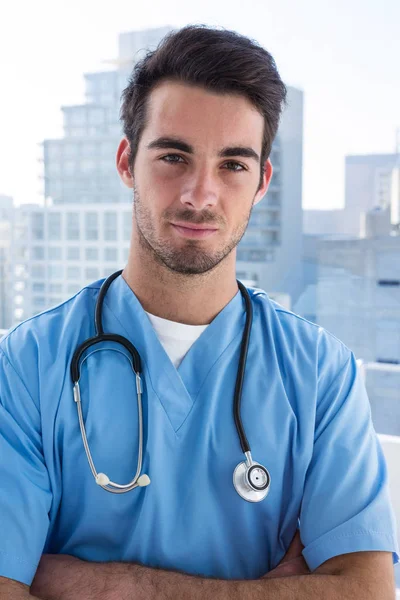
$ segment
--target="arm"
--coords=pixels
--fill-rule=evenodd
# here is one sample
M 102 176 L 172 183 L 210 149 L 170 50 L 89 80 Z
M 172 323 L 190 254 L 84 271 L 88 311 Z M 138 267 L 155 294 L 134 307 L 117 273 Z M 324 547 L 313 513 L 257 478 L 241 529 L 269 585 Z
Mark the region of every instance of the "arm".
M 36 597 L 31 595 L 30 594 L 28 586 L 12 580 L 0 576 L 0 600 L 41 600 Z
M 48 530 L 50 508 L 52 499 L 49 478 L 42 451 L 41 424 L 38 402 L 34 399 L 2 348 L 0 350 L 0 543 L 0 599 L 12 600 L 29 596 L 29 586 L 33 578 L 42 553 Z
M 297 575 L 285 577 L 268 577 L 257 580 L 230 580 L 208 579 L 180 573 L 150 568 L 141 565 L 122 563 L 92 563 L 61 555 L 47 556 L 40 567 L 31 589 L 37 593 L 47 593 L 41 597 L 52 600 L 163 600 L 318 600 L 322 597 L 326 600 L 363 600 L 369 598 L 376 600 L 394 600 L 394 577 L 391 553 L 385 552 L 359 552 L 334 557 L 323 564 L 311 575 Z

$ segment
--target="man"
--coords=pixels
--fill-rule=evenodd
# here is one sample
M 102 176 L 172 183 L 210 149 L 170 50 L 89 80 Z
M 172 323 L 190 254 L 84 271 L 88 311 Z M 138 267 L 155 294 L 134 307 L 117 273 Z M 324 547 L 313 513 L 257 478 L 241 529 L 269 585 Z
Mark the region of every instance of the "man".
M 123 97 L 122 116 L 125 135 L 117 151 L 117 168 L 123 182 L 134 191 L 132 240 L 128 263 L 121 276 L 113 280 L 104 297 L 99 331 L 129 339 L 124 347 L 109 337 L 82 352 L 71 381 L 70 366 L 76 348 L 95 335 L 95 307 L 102 281 L 88 286 L 68 301 L 16 327 L 1 343 L 1 492 L 0 598 L 19 599 L 34 596 L 45 599 L 200 598 L 305 599 L 394 598 L 393 562 L 399 562 L 394 519 L 388 496 L 386 465 L 372 424 L 368 401 L 351 352 L 331 334 L 273 303 L 262 290 L 248 289 L 253 314 L 240 412 L 254 461 L 267 467 L 270 487 L 246 499 L 247 490 L 238 493 L 232 478 L 236 467 L 244 459 L 233 416 L 233 399 L 248 308 L 235 277 L 236 247 L 246 229 L 252 208 L 265 195 L 273 173 L 269 155 L 286 92 L 270 54 L 238 33 L 189 26 L 167 37 L 156 51 L 147 55 L 136 67 Z M 141 389 L 132 370 L 129 343 L 134 345 L 141 359 Z M 110 493 L 109 479 L 119 485 L 134 481 L 134 488 L 125 493 Z M 143 388 L 143 444 L 136 392 Z M 76 409 L 82 407 L 81 424 Z

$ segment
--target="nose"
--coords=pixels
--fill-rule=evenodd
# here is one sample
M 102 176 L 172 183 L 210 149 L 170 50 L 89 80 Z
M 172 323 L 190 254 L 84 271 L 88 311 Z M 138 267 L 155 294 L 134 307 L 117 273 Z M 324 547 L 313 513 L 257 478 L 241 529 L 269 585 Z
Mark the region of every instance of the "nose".
M 218 200 L 218 196 L 217 183 L 211 169 L 205 167 L 191 174 L 189 181 L 186 181 L 185 189 L 181 194 L 181 203 L 187 207 L 197 210 L 202 210 L 208 207 L 212 207 L 216 205 Z

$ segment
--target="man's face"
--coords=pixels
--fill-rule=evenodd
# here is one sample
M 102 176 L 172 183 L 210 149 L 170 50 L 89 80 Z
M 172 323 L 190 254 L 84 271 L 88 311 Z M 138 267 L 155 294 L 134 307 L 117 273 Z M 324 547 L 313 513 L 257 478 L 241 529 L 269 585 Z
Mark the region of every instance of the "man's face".
M 173 271 L 185 274 L 198 274 L 208 272 L 229 255 L 239 242 L 246 230 L 254 200 L 258 201 L 265 193 L 272 170 L 269 162 L 263 188 L 257 193 L 260 177 L 260 161 L 263 127 L 263 118 L 245 97 L 232 95 L 217 95 L 203 89 L 174 82 L 162 82 L 149 96 L 147 111 L 147 123 L 140 141 L 133 169 L 134 211 L 139 243 L 157 261 Z

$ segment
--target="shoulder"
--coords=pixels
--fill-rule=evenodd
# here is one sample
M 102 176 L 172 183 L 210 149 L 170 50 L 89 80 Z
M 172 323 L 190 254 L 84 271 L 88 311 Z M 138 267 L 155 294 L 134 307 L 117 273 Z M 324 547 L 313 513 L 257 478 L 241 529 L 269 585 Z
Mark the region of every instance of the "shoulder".
M 289 310 L 270 298 L 264 290 L 256 288 L 248 288 L 253 302 L 254 311 L 260 328 L 266 333 L 270 333 L 277 348 L 282 352 L 286 351 L 291 356 L 302 356 L 310 358 L 314 357 L 318 367 L 322 369 L 324 364 L 332 361 L 333 357 L 337 369 L 351 357 L 351 350 L 333 334 L 321 326 Z
M 62 303 L 36 315 L 20 323 L 7 332 L 0 341 L 0 352 L 21 376 L 24 374 L 29 375 L 33 371 L 37 372 L 43 367 L 49 367 L 52 359 L 53 362 L 63 354 L 63 349 L 67 347 L 67 352 L 74 346 L 81 335 L 89 337 L 94 329 L 94 316 L 95 304 L 102 280 L 100 280 L 83 288 L 77 293 Z

